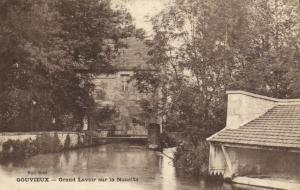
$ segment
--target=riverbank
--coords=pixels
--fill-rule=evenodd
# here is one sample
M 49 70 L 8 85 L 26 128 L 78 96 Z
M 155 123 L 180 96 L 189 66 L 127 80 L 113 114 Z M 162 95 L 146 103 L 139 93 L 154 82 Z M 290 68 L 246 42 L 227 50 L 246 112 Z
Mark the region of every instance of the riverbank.
M 14 159 L 21 159 L 30 157 L 38 154 L 51 153 L 70 150 L 73 149 L 86 147 L 95 145 L 96 143 L 94 142 L 83 133 L 81 132 L 59 131 L 52 131 L 50 132 L 10 132 L 0 133 L 0 160 L 3 161 Z

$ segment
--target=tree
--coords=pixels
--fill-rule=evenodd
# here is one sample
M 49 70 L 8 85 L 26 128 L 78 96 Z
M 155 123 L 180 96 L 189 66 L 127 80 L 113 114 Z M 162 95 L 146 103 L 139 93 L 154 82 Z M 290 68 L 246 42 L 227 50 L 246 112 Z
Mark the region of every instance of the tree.
M 161 88 L 163 96 L 158 102 L 151 104 L 162 104 L 156 107 L 166 118 L 166 126 L 180 127 L 187 131 L 193 131 L 189 134 L 198 134 L 194 131 L 200 131 L 200 136 L 204 137 L 225 126 L 226 106 L 225 91 L 234 89 L 245 90 L 266 95 L 282 98 L 295 97 L 296 93 L 295 82 L 299 67 L 299 10 L 293 1 L 270 0 L 242 1 L 235 0 L 225 1 L 219 0 L 207 1 L 185 0 L 177 0 L 152 19 L 155 33 L 154 38 L 148 43 L 151 49 L 149 53 L 152 57 L 149 63 L 159 72 L 137 73 L 138 86 L 144 91 L 154 92 L 156 88 Z
M 240 81 L 235 83 L 239 89 L 242 85 L 244 89 L 279 98 L 294 98 L 300 95 L 296 93 L 295 89 L 292 85 L 295 78 L 290 76 L 290 74 L 298 70 L 299 64 L 299 44 L 300 40 L 299 31 L 299 9 L 294 8 L 298 6 L 296 1 L 288 1 L 274 0 L 272 1 L 256 1 L 251 10 L 251 28 L 252 38 L 247 45 L 248 46 L 243 53 L 243 57 L 245 57 L 246 61 L 241 70 L 239 78 L 236 79 Z
M 95 73 L 111 72 L 113 69 L 110 65 L 111 60 L 117 55 L 118 48 L 126 45 L 121 43 L 120 39 L 128 36 L 136 31 L 132 24 L 130 15 L 124 10 L 116 10 L 111 8 L 109 0 L 81 0 L 77 1 L 69 0 L 56 1 L 44 0 L 30 0 L 26 1 L 18 0 L 1 0 L 0 5 L 0 121 L 0 130 L 9 131 L 49 130 L 66 128 L 64 118 L 70 118 L 72 127 L 82 122 L 82 118 L 94 109 L 94 104 L 92 93 L 93 89 L 92 78 Z
M 161 89 L 163 95 L 156 101 L 149 101 L 146 107 L 158 110 L 148 109 L 153 112 L 158 112 L 166 116 L 165 127 L 169 129 L 179 128 L 186 133 L 186 144 L 179 147 L 175 157 L 175 167 L 187 168 L 188 172 L 198 175 L 207 175 L 208 157 L 208 147 L 204 138 L 225 126 L 226 116 L 226 106 L 225 91 L 234 89 L 243 90 L 279 98 L 288 98 L 299 97 L 300 35 L 299 7 L 296 0 L 285 1 L 281 0 L 257 0 L 253 1 L 225 0 L 214 0 L 210 1 L 198 0 L 176 0 L 172 4 L 152 19 L 155 33 L 154 38 L 148 43 L 151 49 L 149 53 L 152 57 L 149 63 L 158 71 L 145 73 L 141 72 L 136 72 L 137 85 L 143 91 L 155 93 L 157 89 Z

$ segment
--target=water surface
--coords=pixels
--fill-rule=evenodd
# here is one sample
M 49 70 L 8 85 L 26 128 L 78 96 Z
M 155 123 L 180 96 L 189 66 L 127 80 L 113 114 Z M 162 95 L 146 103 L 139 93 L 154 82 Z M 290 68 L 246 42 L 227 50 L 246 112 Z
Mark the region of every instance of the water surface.
M 9 189 L 41 189 L 45 190 L 50 189 L 58 189 L 62 188 L 67 189 L 119 189 L 124 190 L 128 189 L 133 190 L 248 190 L 259 189 L 255 187 L 235 185 L 203 179 L 204 178 L 196 178 L 182 174 L 183 173 L 174 169 L 171 159 L 158 152 L 152 151 L 141 145 L 126 144 L 111 144 L 59 153 L 39 155 L 20 161 L 11 162 L 0 165 L 0 181 L 1 183 L 0 190 Z M 29 183 L 23 182 L 17 182 L 15 178 L 33 177 L 42 176 L 50 178 L 50 182 L 46 183 L 36 182 Z M 78 177 L 83 180 L 96 179 L 95 181 L 79 182 Z M 114 179 L 113 183 L 108 179 Z M 40 172 L 40 174 L 35 173 Z

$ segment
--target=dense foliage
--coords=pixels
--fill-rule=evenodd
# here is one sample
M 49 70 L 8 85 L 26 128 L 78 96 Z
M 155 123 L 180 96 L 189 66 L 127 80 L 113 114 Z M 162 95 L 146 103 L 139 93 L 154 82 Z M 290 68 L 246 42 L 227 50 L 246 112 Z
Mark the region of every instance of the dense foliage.
M 158 15 L 152 18 L 155 32 L 154 39 L 149 41 L 151 59 L 148 63 L 158 70 L 148 72 L 142 71 L 136 73 L 137 84 L 141 91 L 151 93 L 160 89 L 162 94 L 160 100 L 143 102 L 144 107 L 152 112 L 156 111 L 165 117 L 165 123 L 167 127 L 188 128 L 197 128 L 206 131 L 211 129 L 216 130 L 224 127 L 225 114 L 225 91 L 235 89 L 248 91 L 280 98 L 289 98 L 298 97 L 299 91 L 300 32 L 299 7 L 296 1 L 267 0 L 243 1 L 234 0 L 226 1 L 217 0 L 211 1 L 185 0 L 176 0 Z
M 110 64 L 111 60 L 116 56 L 119 48 L 125 45 L 119 40 L 135 33 L 141 36 L 141 32 L 137 31 L 132 24 L 130 15 L 124 10 L 112 8 L 108 0 L 23 0 L 0 0 L 0 131 L 23 131 L 60 130 L 76 126 L 80 129 L 83 117 L 94 110 L 94 101 L 92 97 L 93 85 L 91 81 L 94 73 L 105 73 L 113 70 Z
M 116 118 L 119 117 L 119 110 L 115 107 L 117 106 L 110 106 L 106 105 L 108 106 L 99 107 L 95 110 L 94 115 L 94 119 L 95 117 L 96 122 L 101 123 L 109 123 L 113 121 L 115 117 Z
M 229 1 L 217 0 L 208 1 L 198 0 L 176 0 L 152 19 L 154 27 L 154 38 L 148 42 L 151 58 L 149 62 L 158 71 L 149 73 L 141 72 L 136 73 L 137 84 L 141 91 L 156 93 L 157 89 L 161 91 L 161 97 L 144 104 L 147 110 L 158 113 L 164 117 L 165 129 L 185 131 L 187 140 L 191 147 L 203 146 L 203 139 L 225 126 L 226 116 L 226 90 L 243 90 L 279 98 L 294 98 L 300 96 L 299 80 L 300 76 L 300 27 L 299 2 L 295 0 L 257 0 L 251 1 L 227 0 Z M 183 148 L 177 158 L 177 163 L 181 163 L 188 167 L 193 166 L 198 167 L 197 163 L 189 164 L 188 162 L 198 161 L 193 153 L 201 153 L 195 148 Z M 182 158 L 190 161 L 178 161 Z

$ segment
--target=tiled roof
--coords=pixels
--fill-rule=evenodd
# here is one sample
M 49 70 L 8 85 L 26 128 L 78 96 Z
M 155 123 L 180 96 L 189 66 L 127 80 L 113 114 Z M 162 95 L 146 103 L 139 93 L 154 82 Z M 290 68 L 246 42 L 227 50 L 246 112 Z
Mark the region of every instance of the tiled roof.
M 264 114 L 258 118 L 253 120 L 237 129 L 224 129 L 207 139 L 210 141 L 217 142 L 230 143 L 251 145 L 266 146 L 276 147 L 293 148 L 300 148 L 300 105 L 277 105 L 269 110 Z

